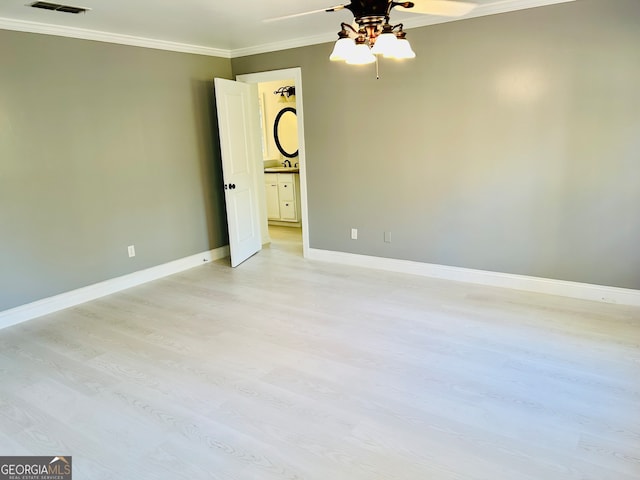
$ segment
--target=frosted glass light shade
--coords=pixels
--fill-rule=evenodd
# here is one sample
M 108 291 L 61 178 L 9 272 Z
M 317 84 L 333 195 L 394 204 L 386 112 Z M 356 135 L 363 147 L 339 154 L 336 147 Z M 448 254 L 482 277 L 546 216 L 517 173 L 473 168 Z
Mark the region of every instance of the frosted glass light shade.
M 386 57 L 395 57 L 395 52 L 397 48 L 398 39 L 394 33 L 384 33 L 378 36 L 372 49 L 371 48 L 371 53 L 377 55 L 383 55 Z
M 411 59 L 416 57 L 415 53 L 412 49 L 407 39 L 397 39 L 395 48 L 393 58 L 400 59 Z M 387 58 L 387 55 L 384 57 Z
M 356 44 L 351 57 L 346 59 L 346 63 L 350 65 L 363 65 L 372 63 L 376 61 L 376 57 L 371 53 L 371 49 L 365 44 Z
M 355 41 L 350 38 L 341 38 L 337 40 L 333 50 L 330 56 L 330 61 L 342 61 L 346 60 L 352 56 L 356 48 Z

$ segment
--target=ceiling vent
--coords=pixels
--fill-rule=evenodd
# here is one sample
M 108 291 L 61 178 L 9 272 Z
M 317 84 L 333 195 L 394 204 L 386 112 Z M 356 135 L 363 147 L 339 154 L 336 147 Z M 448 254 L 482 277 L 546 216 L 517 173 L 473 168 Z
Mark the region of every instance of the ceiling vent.
M 38 1 L 30 4 L 31 7 L 49 10 L 75 14 L 84 13 L 89 10 L 88 8 L 78 7 L 46 2 Z

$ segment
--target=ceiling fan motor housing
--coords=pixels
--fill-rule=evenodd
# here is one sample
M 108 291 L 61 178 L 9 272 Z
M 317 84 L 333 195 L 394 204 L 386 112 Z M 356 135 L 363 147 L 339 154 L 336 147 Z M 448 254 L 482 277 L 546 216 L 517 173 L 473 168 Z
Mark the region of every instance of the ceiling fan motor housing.
M 355 20 L 366 17 L 374 17 L 383 18 L 387 16 L 392 4 L 389 0 L 360 0 L 354 1 L 344 7 L 353 13 Z
M 405 8 L 410 8 L 415 5 L 411 2 L 397 2 L 389 0 L 360 0 L 354 1 L 344 7 L 351 11 L 357 24 L 362 28 L 367 29 L 374 27 L 378 27 L 384 23 L 384 20 L 388 20 L 391 9 L 397 6 L 401 6 Z

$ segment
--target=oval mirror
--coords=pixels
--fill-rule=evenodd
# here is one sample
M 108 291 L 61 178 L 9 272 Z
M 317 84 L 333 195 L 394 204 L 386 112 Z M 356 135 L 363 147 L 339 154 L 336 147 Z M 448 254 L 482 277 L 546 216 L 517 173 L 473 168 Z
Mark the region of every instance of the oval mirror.
M 286 107 L 277 114 L 274 124 L 274 137 L 276 145 L 281 154 L 288 158 L 293 158 L 298 156 L 298 134 L 296 109 L 292 107 Z

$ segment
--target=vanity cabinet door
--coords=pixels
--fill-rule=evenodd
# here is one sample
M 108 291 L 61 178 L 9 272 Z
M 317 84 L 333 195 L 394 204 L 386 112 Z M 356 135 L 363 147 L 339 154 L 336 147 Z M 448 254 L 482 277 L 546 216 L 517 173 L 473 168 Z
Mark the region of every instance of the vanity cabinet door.
M 280 201 L 288 201 L 293 202 L 295 199 L 295 191 L 293 183 L 284 183 L 278 182 L 278 193 Z
M 297 215 L 295 206 L 295 202 L 291 201 L 281 201 L 280 210 L 281 220 L 286 221 L 297 221 Z
M 265 181 L 265 185 L 267 209 L 267 218 L 276 220 L 280 219 L 280 202 L 278 190 L 277 174 L 264 174 Z

